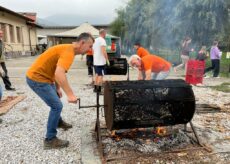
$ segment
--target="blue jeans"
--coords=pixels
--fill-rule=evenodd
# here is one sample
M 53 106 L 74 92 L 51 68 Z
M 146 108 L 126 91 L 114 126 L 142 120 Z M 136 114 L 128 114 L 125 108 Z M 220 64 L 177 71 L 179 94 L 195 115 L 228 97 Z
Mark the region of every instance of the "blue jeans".
M 57 127 L 60 120 L 61 122 L 61 113 L 63 106 L 63 105 L 58 96 L 56 91 L 56 87 L 55 84 L 43 83 L 37 82 L 32 80 L 27 77 L 26 76 L 27 83 L 32 90 L 50 107 L 50 109 L 47 126 L 46 138 L 49 140 L 56 137 L 57 133 Z
M 210 71 L 213 70 L 213 77 L 218 77 L 220 69 L 220 60 L 218 59 L 212 59 L 211 62 L 212 63 L 211 67 L 209 67 L 205 69 L 205 73 Z
M 152 78 L 152 80 L 163 80 L 164 79 L 169 75 L 170 71 L 171 70 L 167 71 L 162 71 L 158 73 L 153 73 L 151 74 Z

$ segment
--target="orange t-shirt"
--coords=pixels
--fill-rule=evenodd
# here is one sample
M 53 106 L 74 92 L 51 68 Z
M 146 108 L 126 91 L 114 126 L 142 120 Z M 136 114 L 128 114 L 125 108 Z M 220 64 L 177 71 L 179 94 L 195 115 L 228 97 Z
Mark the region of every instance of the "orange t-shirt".
M 111 51 L 115 51 L 116 49 L 116 44 L 113 42 L 112 41 L 111 47 Z
M 85 53 L 88 55 L 93 55 L 93 49 L 92 48 Z
M 56 67 L 59 66 L 65 69 L 66 71 L 67 72 L 74 60 L 75 52 L 72 44 L 62 44 L 50 48 L 39 56 L 32 65 L 28 71 L 27 70 L 26 76 L 32 80 L 39 82 L 49 83 L 53 83 L 55 80 L 54 74 L 55 74 Z
M 147 55 L 149 55 L 151 54 L 147 51 L 149 50 L 144 49 L 143 47 L 139 47 L 137 50 L 137 52 L 136 52 L 139 57 L 142 58 Z
M 141 59 L 142 61 L 142 70 L 146 71 L 151 69 L 152 72 L 157 73 L 161 72 L 162 71 L 169 71 L 171 66 L 171 64 L 167 61 L 162 58 L 155 55 L 148 55 L 146 56 Z

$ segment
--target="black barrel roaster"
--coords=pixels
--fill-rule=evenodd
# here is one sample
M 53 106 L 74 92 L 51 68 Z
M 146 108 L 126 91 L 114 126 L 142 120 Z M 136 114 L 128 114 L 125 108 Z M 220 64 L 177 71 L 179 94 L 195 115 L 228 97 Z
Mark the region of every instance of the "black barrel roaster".
M 108 75 L 126 75 L 128 70 L 128 64 L 126 58 L 111 58 L 110 60 L 109 58 L 110 64 L 110 66 L 106 66 L 105 69 L 105 74 Z
M 192 89 L 190 85 L 183 80 L 175 79 L 177 80 L 171 79 L 167 80 L 161 80 L 139 81 L 109 81 L 105 82 L 104 93 L 104 109 L 105 115 L 106 125 L 109 130 L 128 129 L 144 127 L 166 126 L 180 124 L 185 124 L 191 121 L 195 112 L 195 97 Z

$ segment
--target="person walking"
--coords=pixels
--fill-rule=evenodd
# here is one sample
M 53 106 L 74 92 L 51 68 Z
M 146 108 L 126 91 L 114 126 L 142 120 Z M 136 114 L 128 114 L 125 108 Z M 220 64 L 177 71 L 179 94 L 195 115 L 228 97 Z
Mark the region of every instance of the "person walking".
M 196 57 L 196 60 L 203 61 L 205 61 L 209 55 L 206 49 L 206 46 L 202 46 Z
M 15 91 L 15 88 L 13 88 L 11 83 L 9 79 L 8 72 L 7 67 L 6 69 L 5 59 L 4 50 L 3 35 L 4 35 L 2 30 L 0 28 L 0 64 L 2 68 L 3 72 L 2 76 L 1 76 L 3 80 L 5 87 L 5 89 L 11 91 Z
M 205 69 L 205 73 L 209 72 L 209 71 L 213 70 L 213 77 L 219 78 L 217 77 L 219 77 L 218 74 L 219 76 L 220 66 L 220 61 L 222 53 L 221 52 L 218 47 L 218 42 L 216 41 L 214 41 L 212 46 L 210 52 L 211 66 Z
M 57 127 L 62 128 L 66 130 L 73 127 L 69 124 L 63 121 L 61 115 L 63 105 L 60 99 L 62 96 L 61 88 L 65 93 L 69 103 L 77 103 L 78 98 L 77 97 L 70 86 L 66 76 L 66 74 L 72 64 L 74 60 L 75 55 L 85 54 L 93 45 L 94 39 L 89 33 L 83 33 L 78 36 L 77 41 L 70 44 L 62 44 L 51 47 L 39 56 L 31 66 L 26 74 L 26 79 L 27 83 L 32 90 L 50 107 L 50 112 L 48 118 L 46 136 L 44 142 L 44 149 L 61 148 L 69 146 L 69 141 L 60 139 L 56 137 L 57 133 Z
M 190 37 L 186 37 L 183 42 L 182 44 L 181 57 L 182 63 L 175 67 L 174 68 L 174 72 L 176 72 L 181 69 L 184 68 L 185 68 L 185 73 L 187 68 L 187 63 L 189 59 L 189 54 L 191 51 L 195 51 L 192 49 L 190 49 L 189 44 L 191 43 L 192 39 Z
M 102 86 L 105 67 L 106 63 L 108 65 L 110 65 L 107 52 L 106 51 L 106 40 L 105 42 L 106 31 L 104 29 L 100 29 L 99 32 L 99 37 L 95 39 L 95 41 L 93 45 L 93 49 L 94 55 L 93 60 L 95 71 L 95 87 L 94 89 L 95 93 L 97 91 L 101 92 L 101 86 Z

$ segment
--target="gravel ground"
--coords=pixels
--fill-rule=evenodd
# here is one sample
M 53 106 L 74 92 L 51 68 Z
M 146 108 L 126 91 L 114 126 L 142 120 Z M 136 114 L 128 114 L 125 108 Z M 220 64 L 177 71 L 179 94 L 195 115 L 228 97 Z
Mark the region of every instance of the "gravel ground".
M 93 124 L 96 117 L 95 109 L 78 109 L 78 105 L 68 104 L 65 96 L 62 98 L 64 106 L 62 114 L 63 119 L 72 124 L 73 124 L 73 128 L 67 131 L 58 130 L 58 136 L 62 139 L 66 139 L 70 141 L 70 147 L 58 150 L 43 150 L 43 143 L 49 109 L 30 89 L 25 82 L 25 73 L 29 66 L 36 57 L 28 57 L 26 58 L 14 59 L 6 61 L 10 78 L 17 90 L 16 92 L 4 91 L 4 96 L 9 96 L 25 94 L 27 98 L 15 106 L 6 114 L 0 117 L 3 121 L 0 125 L 0 163 L 81 163 L 81 133 L 82 129 Z M 199 136 L 208 143 L 211 144 L 216 152 L 221 151 L 230 151 L 230 140 L 224 140 L 224 142 L 220 139 L 230 137 L 230 130 L 229 113 L 219 113 L 215 114 L 197 114 L 194 116 L 193 123 L 198 129 Z M 77 96 L 81 98 L 82 105 L 94 105 L 95 101 L 95 95 L 90 87 L 84 84 L 88 84 L 92 81 L 87 75 L 87 71 L 85 65 L 85 61 L 81 61 L 78 56 L 67 76 Z M 205 79 L 204 86 L 193 86 L 194 92 L 198 103 L 207 104 L 216 104 L 221 107 L 226 107 L 226 105 L 229 101 L 230 93 L 226 93 L 215 91 L 205 86 L 209 85 L 221 84 L 223 82 L 230 82 L 230 80 L 225 78 L 221 78 L 219 79 Z M 110 77 L 109 75 L 108 80 L 116 80 L 120 79 L 125 80 L 125 76 L 120 77 L 116 76 Z M 135 70 L 131 70 L 130 80 L 136 79 Z M 177 78 L 182 76 L 172 74 L 169 78 Z M 220 126 L 222 127 L 222 131 L 220 130 Z M 229 112 L 229 106 L 227 106 Z M 206 127 L 208 124 L 210 127 Z

